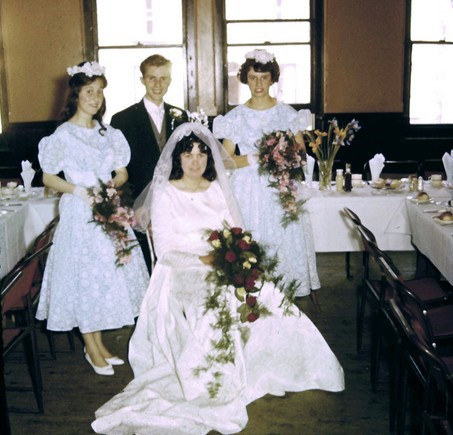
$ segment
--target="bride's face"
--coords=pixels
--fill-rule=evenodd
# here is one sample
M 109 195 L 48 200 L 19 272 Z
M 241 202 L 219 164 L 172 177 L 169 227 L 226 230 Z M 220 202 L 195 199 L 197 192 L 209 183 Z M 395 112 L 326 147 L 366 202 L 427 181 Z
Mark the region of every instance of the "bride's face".
M 199 143 L 195 142 L 194 141 L 192 149 L 190 152 L 185 152 L 181 154 L 181 166 L 183 170 L 184 177 L 193 178 L 201 178 L 206 169 L 208 158 L 207 153 L 201 151 Z

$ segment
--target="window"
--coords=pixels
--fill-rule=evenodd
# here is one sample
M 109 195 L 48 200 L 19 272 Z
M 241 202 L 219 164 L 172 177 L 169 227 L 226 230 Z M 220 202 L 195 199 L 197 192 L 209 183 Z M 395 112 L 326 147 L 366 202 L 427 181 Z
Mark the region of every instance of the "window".
M 245 102 L 249 97 L 248 88 L 240 83 L 236 77 L 239 67 L 244 61 L 244 55 L 249 51 L 262 47 L 276 55 L 281 71 L 280 81 L 272 86 L 271 91 L 273 96 L 290 104 L 297 104 L 310 105 L 312 92 L 312 60 L 313 44 L 312 37 L 311 4 L 310 0 L 225 0 L 226 54 L 228 69 L 228 105 L 233 106 Z
M 169 89 L 166 98 L 174 104 L 185 107 L 186 71 L 184 39 L 184 33 L 182 0 L 96 0 L 96 6 L 98 39 L 97 41 L 99 62 L 106 67 L 106 76 L 108 80 L 108 86 L 105 91 L 107 111 L 104 119 L 109 122 L 113 114 L 139 101 L 145 93 L 145 89 L 140 81 L 141 73 L 139 68 L 142 61 L 148 56 L 158 53 L 172 61 L 172 84 Z
M 410 63 L 409 118 L 411 124 L 453 124 L 453 0 L 437 0 L 433 2 L 425 0 L 412 0 L 410 14 L 410 51 L 409 55 Z

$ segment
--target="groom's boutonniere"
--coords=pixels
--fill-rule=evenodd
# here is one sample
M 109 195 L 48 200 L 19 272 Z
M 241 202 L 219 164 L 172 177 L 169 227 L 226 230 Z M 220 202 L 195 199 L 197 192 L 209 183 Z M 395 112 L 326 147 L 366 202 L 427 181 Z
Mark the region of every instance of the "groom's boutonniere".
M 174 128 L 174 123 L 177 122 L 179 123 L 177 124 L 184 122 L 183 113 L 180 109 L 175 108 L 171 108 L 169 112 L 170 116 L 172 120 L 171 125 L 172 131 Z

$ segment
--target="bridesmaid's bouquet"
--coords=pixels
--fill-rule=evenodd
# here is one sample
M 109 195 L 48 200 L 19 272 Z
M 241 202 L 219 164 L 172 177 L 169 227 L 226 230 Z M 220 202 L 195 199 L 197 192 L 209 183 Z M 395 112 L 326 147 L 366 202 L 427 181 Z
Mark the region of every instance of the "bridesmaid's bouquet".
M 283 209 L 282 225 L 285 227 L 290 223 L 298 220 L 304 201 L 298 199 L 298 184 L 304 179 L 302 167 L 306 164 L 306 153 L 302 144 L 297 142 L 293 133 L 289 130 L 285 131 L 278 130 L 263 135 L 261 139 L 257 141 L 259 164 L 259 174 L 268 174 L 269 186 L 276 189 L 278 193 L 280 203 Z
M 135 239 L 131 239 L 129 235 L 129 228 L 135 225 L 135 219 L 132 207 L 132 200 L 130 188 L 127 183 L 119 189 L 116 188 L 112 179 L 106 183 L 100 181 L 100 185 L 87 190 L 89 194 L 93 199 L 92 206 L 92 213 L 93 217 L 91 221 L 100 226 L 113 242 L 115 247 L 116 257 L 115 263 L 118 268 L 125 264 L 129 263 L 132 257 L 132 249 L 138 245 Z

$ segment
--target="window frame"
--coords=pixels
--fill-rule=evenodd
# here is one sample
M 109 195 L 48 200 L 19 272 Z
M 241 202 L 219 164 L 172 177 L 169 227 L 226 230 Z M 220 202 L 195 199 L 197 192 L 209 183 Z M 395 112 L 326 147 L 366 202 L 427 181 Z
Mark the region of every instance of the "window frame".
M 311 58 L 310 79 L 310 103 L 300 103 L 290 104 L 297 110 L 304 109 L 308 109 L 313 113 L 320 114 L 322 106 L 323 97 L 322 84 L 323 77 L 322 60 L 322 24 L 323 0 L 310 0 L 310 17 L 308 21 L 310 25 L 310 54 Z M 226 20 L 226 13 L 225 0 L 215 0 L 217 13 L 215 26 L 218 30 L 217 44 L 216 49 L 222 62 L 221 80 L 218 81 L 219 85 L 218 94 L 220 96 L 218 108 L 219 113 L 225 113 L 236 106 L 228 104 L 228 85 L 227 38 L 227 24 L 237 22 L 264 22 L 268 21 L 283 22 L 288 21 L 284 19 L 270 20 Z M 243 45 L 250 46 L 256 45 L 262 46 L 265 44 L 231 44 L 231 46 L 239 46 Z M 275 45 L 291 45 L 291 44 L 280 43 L 278 44 L 269 44 L 269 48 Z
M 411 37 L 412 9 L 412 0 L 407 2 L 406 10 L 405 49 L 405 58 L 403 107 L 404 113 L 403 112 L 404 122 L 407 129 L 412 132 L 425 132 L 429 129 L 431 131 L 440 133 L 446 131 L 452 131 L 453 123 L 436 124 L 430 123 L 425 123 L 413 124 L 410 120 L 410 106 L 411 90 L 412 56 L 413 46 L 420 44 L 453 45 L 453 42 L 439 41 L 425 41 L 421 40 L 413 41 Z
M 148 44 L 132 45 L 110 46 L 100 46 L 98 42 L 97 13 L 97 0 L 83 0 L 84 10 L 86 45 L 86 57 L 99 61 L 99 49 L 125 49 L 129 50 L 135 48 L 140 49 L 149 48 L 153 49 L 178 47 L 182 49 L 183 55 L 186 60 L 185 64 L 187 73 L 183 82 L 184 90 L 184 107 L 192 108 L 195 104 L 196 92 L 196 76 L 195 72 L 196 66 L 195 51 L 195 42 L 193 37 L 189 37 L 189 35 L 194 35 L 195 27 L 195 9 L 194 2 L 189 0 L 181 0 L 182 8 L 183 37 L 181 45 L 177 44 Z

